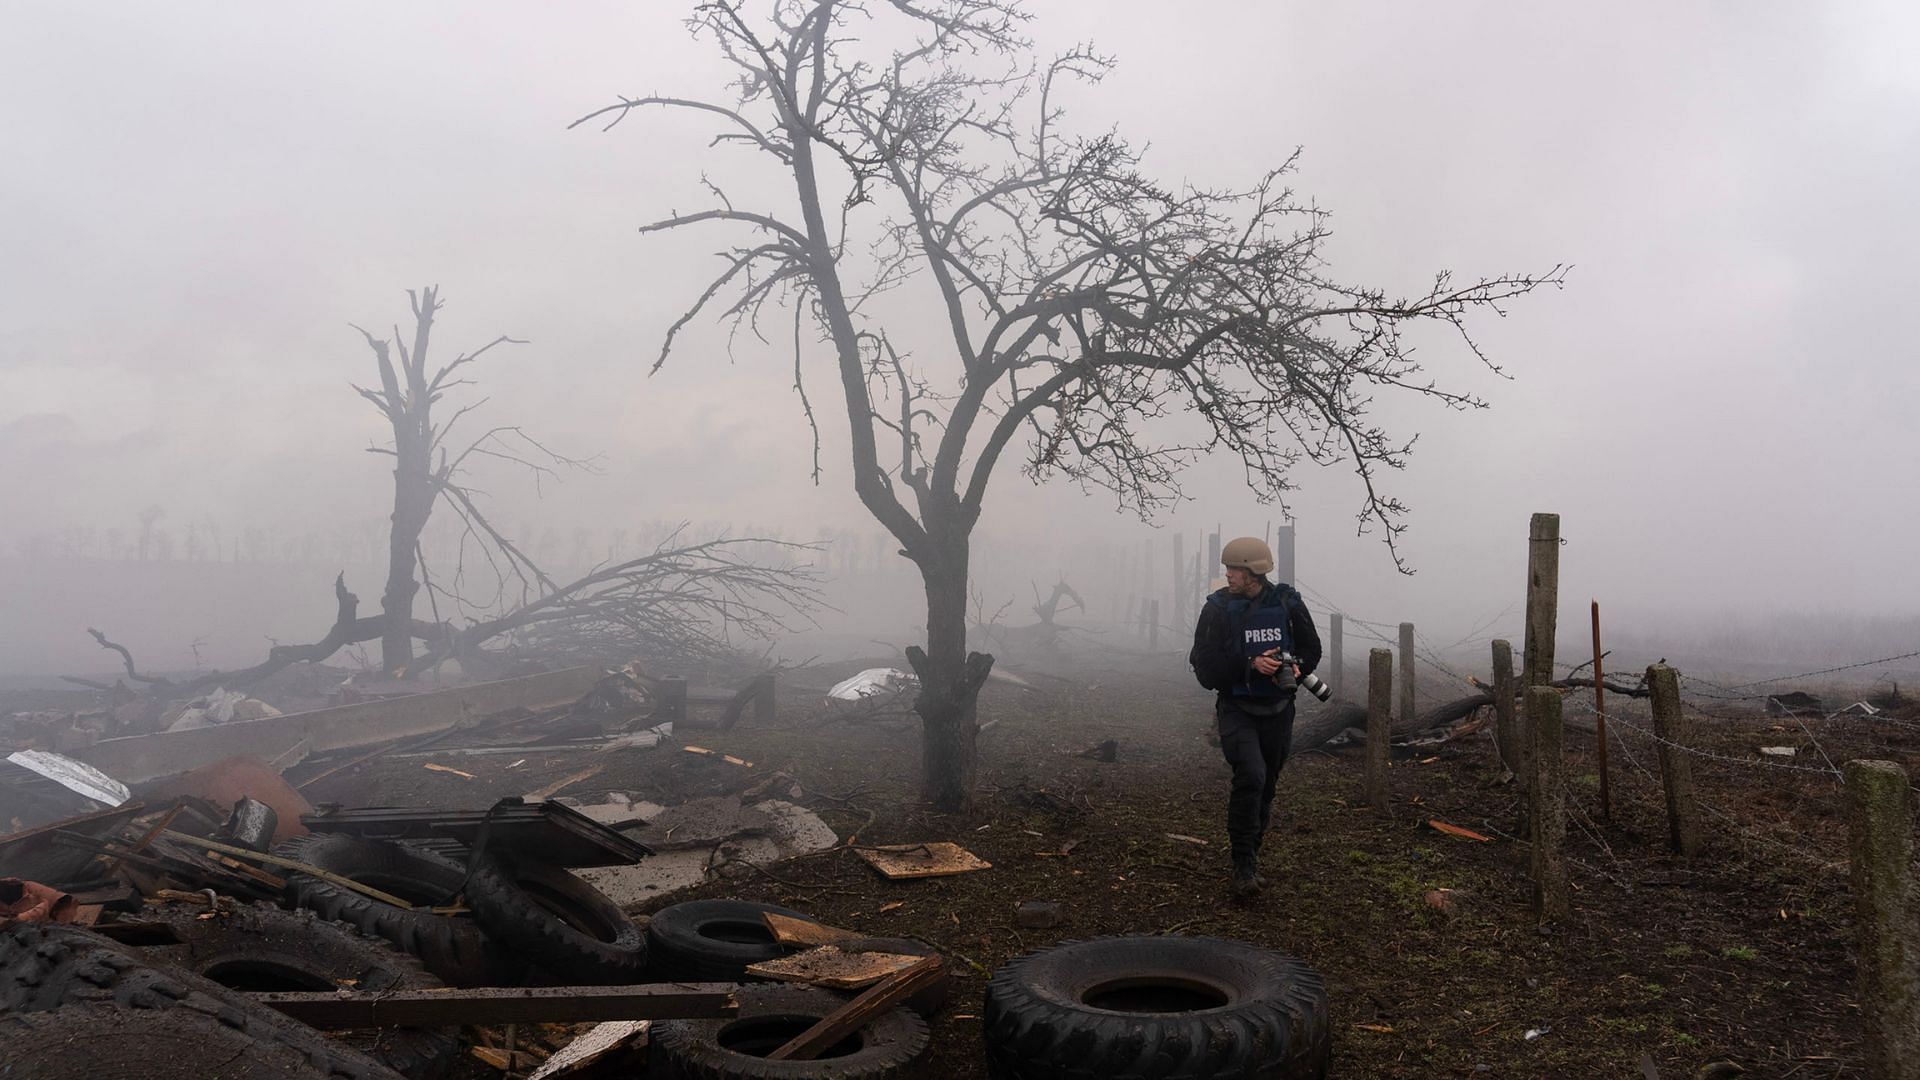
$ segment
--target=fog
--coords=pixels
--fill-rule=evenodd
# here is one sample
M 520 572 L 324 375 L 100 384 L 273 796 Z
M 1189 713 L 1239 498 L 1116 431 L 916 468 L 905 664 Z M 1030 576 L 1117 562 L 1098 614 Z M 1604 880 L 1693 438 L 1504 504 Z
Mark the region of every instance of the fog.
M 0 75 L 0 216 L 0 675 L 109 669 L 83 628 L 105 628 L 155 668 L 234 664 L 325 631 L 336 571 L 373 606 L 391 491 L 384 422 L 349 386 L 377 378 L 354 322 L 376 331 L 407 321 L 406 289 L 438 283 L 445 298 L 435 342 L 446 356 L 510 334 L 474 371 L 487 424 L 515 424 L 594 466 L 538 485 L 507 467 L 479 475 L 493 517 L 563 566 L 590 562 L 671 524 L 875 543 L 880 531 L 854 497 L 831 384 L 820 382 L 823 478 L 815 485 L 788 354 L 700 319 L 670 365 L 649 376 L 662 336 L 715 270 L 721 234 L 637 235 L 640 223 L 707 203 L 703 172 L 752 197 L 780 191 L 746 153 L 707 147 L 713 126 L 692 114 L 638 114 L 609 131 L 567 124 L 623 94 L 724 95 L 729 72 L 668 3 L 258 6 L 198 3 L 11 6 L 12 56 Z M 1378 416 L 1418 442 L 1409 467 L 1384 481 L 1411 509 L 1403 575 L 1378 537 L 1354 532 L 1363 492 L 1348 468 L 1304 469 L 1296 476 L 1299 579 L 1318 597 L 1371 620 L 1415 620 L 1436 646 L 1518 633 L 1529 512 L 1563 515 L 1563 640 L 1581 642 L 1590 598 L 1623 638 L 1650 653 L 1810 667 L 1920 648 L 1913 416 L 1920 385 L 1903 316 L 1920 211 L 1909 195 L 1920 156 L 1920 15 L 1908 5 L 1271 5 L 1045 0 L 1031 32 L 1048 51 L 1091 38 L 1121 66 L 1066 102 L 1078 130 L 1125 129 L 1165 180 L 1243 184 L 1302 147 L 1297 189 L 1334 215 L 1328 262 L 1340 279 L 1416 291 L 1442 268 L 1464 276 L 1573 264 L 1566 283 L 1473 324 L 1504 378 L 1443 337 L 1422 345 L 1433 378 L 1488 400 L 1485 412 L 1380 398 Z M 1150 526 L 1067 484 L 1032 487 L 1007 460 L 995 479 L 977 544 L 982 604 L 1024 622 L 1032 591 L 1065 576 L 1108 618 L 1126 591 L 1114 553 L 1152 545 L 1171 576 L 1171 535 L 1260 533 L 1285 515 L 1247 496 L 1237 461 L 1203 461 L 1181 481 L 1190 500 Z M 907 644 L 922 614 L 914 577 L 870 559 L 841 569 L 841 615 L 822 615 L 840 642 Z M 162 507 L 141 559 L 139 514 Z M 821 651 L 802 639 L 779 646 L 794 658 Z

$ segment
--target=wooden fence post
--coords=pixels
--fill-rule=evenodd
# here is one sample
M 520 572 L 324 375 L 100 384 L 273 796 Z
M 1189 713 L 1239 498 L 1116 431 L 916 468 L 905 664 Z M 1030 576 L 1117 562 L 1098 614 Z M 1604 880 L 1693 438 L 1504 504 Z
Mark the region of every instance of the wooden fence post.
M 1669 819 L 1669 843 L 1671 850 L 1687 858 L 1698 854 L 1702 846 L 1691 773 L 1691 762 L 1687 752 L 1688 732 L 1679 692 L 1677 672 L 1666 664 L 1654 664 L 1647 669 L 1654 734 L 1656 738 Z
M 1332 694 L 1337 699 L 1344 698 L 1343 628 L 1344 621 L 1342 613 L 1331 613 L 1327 646 L 1328 672 L 1330 676 L 1328 680 Z
M 1910 868 L 1913 856 L 1911 782 L 1901 766 L 1890 761 L 1856 760 L 1845 763 L 1844 776 L 1848 799 L 1850 878 L 1854 898 L 1860 998 L 1866 1025 L 1870 1074 L 1890 1080 L 1920 1080 L 1920 942 L 1915 941 L 1915 886 Z
M 1556 630 L 1560 515 L 1551 513 L 1534 513 L 1530 521 L 1525 634 L 1523 645 L 1523 707 L 1531 709 L 1531 688 L 1552 682 Z M 1537 727 L 1530 713 L 1523 713 L 1525 721 L 1519 742 L 1521 767 L 1516 773 L 1524 787 L 1531 785 L 1537 770 L 1532 766 L 1533 740 Z
M 1509 774 L 1518 775 L 1521 755 L 1519 749 L 1522 736 L 1516 724 L 1516 692 L 1511 643 L 1503 639 L 1496 639 L 1491 644 L 1496 741 L 1502 764 Z
M 1187 574 L 1186 560 L 1183 551 L 1183 535 L 1176 531 L 1172 535 L 1173 549 L 1173 559 L 1171 581 L 1175 602 L 1188 591 L 1189 578 Z
M 1414 671 L 1415 658 L 1414 653 L 1414 623 L 1404 622 L 1399 625 L 1399 716 L 1402 723 L 1410 723 L 1415 716 Z
M 1388 814 L 1390 809 L 1388 771 L 1390 754 L 1393 654 L 1386 648 L 1372 648 L 1369 655 L 1368 703 L 1364 774 L 1365 794 L 1370 805 L 1377 813 Z
M 1531 859 L 1534 915 L 1543 922 L 1566 917 L 1571 911 L 1563 847 L 1566 828 L 1566 775 L 1562 703 L 1557 692 L 1550 687 L 1530 686 L 1527 690 L 1527 714 L 1533 731 L 1534 773 L 1531 794 Z
M 1148 633 L 1149 651 L 1157 651 L 1158 645 L 1158 636 L 1160 621 L 1160 600 L 1154 599 L 1149 607 L 1150 611 Z

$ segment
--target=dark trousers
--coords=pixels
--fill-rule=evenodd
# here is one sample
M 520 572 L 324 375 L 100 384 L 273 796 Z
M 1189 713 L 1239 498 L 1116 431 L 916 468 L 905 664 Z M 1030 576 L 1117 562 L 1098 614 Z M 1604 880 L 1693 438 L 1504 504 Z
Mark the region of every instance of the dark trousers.
M 1271 809 L 1278 778 L 1290 748 L 1295 709 L 1290 698 L 1276 715 L 1258 716 L 1245 712 L 1228 699 L 1222 699 L 1217 708 L 1217 721 L 1222 752 L 1233 773 L 1228 806 L 1228 832 L 1232 857 L 1236 863 L 1255 857 L 1271 818 Z

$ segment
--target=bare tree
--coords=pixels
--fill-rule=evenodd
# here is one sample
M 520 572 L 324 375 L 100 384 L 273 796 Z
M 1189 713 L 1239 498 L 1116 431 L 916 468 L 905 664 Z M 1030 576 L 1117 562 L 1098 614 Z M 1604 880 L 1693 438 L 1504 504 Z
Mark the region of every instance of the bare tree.
M 441 306 L 436 286 L 408 292 L 414 323 L 410 349 L 395 326 L 390 343 L 357 326 L 375 355 L 380 377 L 379 390 L 356 385 L 354 389 L 377 408 L 392 426 L 393 446 L 369 449 L 395 458 L 393 505 L 388 541 L 388 572 L 383 598 L 382 667 L 391 674 L 411 670 L 415 595 L 419 591 L 420 539 L 436 503 L 444 499 L 475 528 L 484 526 L 468 492 L 456 479 L 468 459 L 476 455 L 508 459 L 542 472 L 554 464 L 579 464 L 562 458 L 530 439 L 516 426 L 489 429 L 464 448 L 449 454 L 449 436 L 462 417 L 486 402 L 484 398 L 462 406 L 442 423 L 434 421 L 433 408 L 448 392 L 471 382 L 455 373 L 500 344 L 523 343 L 502 335 L 471 353 L 463 353 L 435 369 L 428 364 L 434 318 Z M 535 461 L 507 445 L 513 437 L 546 460 Z M 487 530 L 511 560 L 519 552 L 488 526 Z
M 147 685 L 156 696 L 179 699 L 216 686 L 241 687 L 256 683 L 295 663 L 324 661 L 342 648 L 378 638 L 382 643 L 382 668 L 407 676 L 455 658 L 483 668 L 514 647 L 548 659 L 707 661 L 735 654 L 804 617 L 821 603 L 815 571 L 794 559 L 814 546 L 746 536 L 687 540 L 677 528 L 645 555 L 591 567 L 571 581 L 557 580 L 489 519 L 463 479 L 470 459 L 491 459 L 531 471 L 537 481 L 562 467 L 591 468 L 594 462 L 563 457 L 514 426 L 493 426 L 462 446 L 448 441 L 460 420 L 487 400 L 472 400 L 438 419 L 433 406 L 470 381 L 461 370 L 501 343 L 522 343 L 503 336 L 435 368 L 428 362 L 434 318 L 441 305 L 436 287 L 409 293 L 414 324 L 410 348 L 396 327 L 390 341 L 360 330 L 373 351 L 381 380 L 379 388 L 353 387 L 380 410 L 393 430 L 393 446 L 368 449 L 395 458 L 393 508 L 388 539 L 389 566 L 381 614 L 362 616 L 342 573 L 335 582 L 336 617 L 330 630 L 313 644 L 273 645 L 264 661 L 239 671 L 208 672 L 181 683 L 137 671 L 131 651 L 89 628 L 99 645 L 119 654 L 130 678 Z M 436 506 L 443 506 L 460 521 L 459 545 L 450 570 L 437 581 L 426 563 L 420 539 Z M 163 511 L 156 505 L 141 512 L 141 559 L 151 538 L 168 558 L 170 537 L 152 530 Z M 414 601 L 424 587 L 432 619 L 415 618 Z M 585 551 L 583 530 L 575 535 L 576 558 Z M 420 657 L 412 652 L 416 640 L 426 643 Z
M 1284 186 L 1291 159 L 1239 191 L 1164 186 L 1142 172 L 1141 153 L 1116 132 L 1084 137 L 1063 130 L 1060 99 L 1070 83 L 1096 84 L 1111 63 L 1087 47 L 1036 63 L 1019 0 L 714 0 L 697 6 L 689 27 L 739 69 L 733 100 L 649 96 L 623 99 L 584 118 L 612 125 L 642 107 L 700 110 L 722 125 L 715 144 L 747 148 L 781 173 L 785 207 L 738 206 L 711 180 L 713 206 L 643 225 L 642 233 L 717 224 L 744 231 L 719 274 L 668 332 L 655 368 L 666 361 L 678 332 L 712 303 L 753 328 L 769 303 L 793 308 L 794 386 L 812 423 L 802 361 L 808 321 L 829 344 L 849 426 L 854 490 L 922 573 L 927 601 L 927 645 L 907 652 L 920 678 L 925 793 L 942 809 L 965 806 L 974 780 L 976 694 L 993 661 L 965 643 L 970 538 L 1002 456 L 1022 438 L 1021 470 L 1035 481 L 1055 474 L 1111 493 L 1145 516 L 1179 500 L 1178 472 L 1202 454 L 1235 453 L 1255 494 L 1283 504 L 1295 463 L 1348 461 L 1362 483 L 1361 529 L 1379 527 L 1391 550 L 1406 508 L 1376 484 L 1382 471 L 1401 467 L 1410 447 L 1368 419 L 1371 394 L 1391 390 L 1470 408 L 1483 402 L 1425 379 L 1402 335 L 1409 323 L 1433 322 L 1458 333 L 1472 357 L 1498 371 L 1467 335 L 1463 316 L 1561 280 L 1561 269 L 1457 283 L 1444 274 L 1408 298 L 1330 280 L 1319 260 L 1327 217 Z M 903 322 L 884 319 L 888 294 L 912 280 L 930 289 L 943 314 L 942 343 L 926 357 L 899 346 Z M 862 37 L 911 42 L 893 50 L 863 44 Z

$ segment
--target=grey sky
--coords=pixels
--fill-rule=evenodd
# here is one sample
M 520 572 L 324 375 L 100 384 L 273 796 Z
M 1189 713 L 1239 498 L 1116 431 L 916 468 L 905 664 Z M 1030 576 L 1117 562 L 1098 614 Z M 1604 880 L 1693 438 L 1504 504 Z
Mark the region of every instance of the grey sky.
M 1304 146 L 1298 189 L 1335 213 L 1331 265 L 1342 279 L 1417 289 L 1434 269 L 1469 275 L 1574 263 L 1567 286 L 1479 324 L 1481 341 L 1514 378 L 1497 380 L 1438 339 L 1425 354 L 1437 379 L 1478 390 L 1494 408 L 1469 415 L 1382 401 L 1382 414 L 1422 436 L 1411 468 L 1389 481 L 1414 510 L 1404 548 L 1420 574 L 1400 578 L 1375 539 L 1352 537 L 1358 489 L 1342 469 L 1301 475 L 1302 576 L 1357 610 L 1469 625 L 1516 594 L 1529 510 L 1565 514 L 1567 592 L 1645 611 L 1914 611 L 1917 445 L 1909 426 L 1920 391 L 1905 320 L 1920 213 L 1909 194 L 1920 156 L 1920 13 L 1883 4 L 1184 4 L 1044 0 L 1034 33 L 1051 47 L 1089 38 L 1121 61 L 1109 81 L 1069 102 L 1083 130 L 1114 124 L 1154 147 L 1148 163 L 1167 179 L 1240 183 Z M 810 487 L 785 356 L 747 347 L 729 364 L 722 331 L 704 326 L 666 372 L 645 377 L 662 332 L 697 290 L 723 234 L 642 239 L 635 225 L 703 202 L 699 176 L 742 177 L 750 157 L 702 150 L 707 125 L 684 115 L 635 116 L 607 134 L 564 126 L 619 93 L 722 94 L 723 68 L 680 29 L 678 4 L 12 5 L 10 62 L 0 69 L 0 298 L 0 563 L 31 533 L 77 524 L 130 529 L 138 506 L 161 502 L 172 520 L 271 521 L 292 532 L 385 514 L 379 419 L 345 385 L 372 373 L 350 321 L 381 328 L 405 317 L 405 287 L 441 284 L 440 348 L 473 347 L 505 332 L 532 343 L 490 356 L 481 375 L 493 419 L 525 424 L 565 451 L 606 455 L 602 475 L 573 477 L 536 504 L 507 476 L 487 483 L 512 517 L 579 525 L 622 519 L 864 521 L 830 440 L 823 486 Z M 981 528 L 995 536 L 1140 529 L 1064 488 L 1032 492 L 1008 469 Z M 1210 464 L 1189 477 L 1196 504 L 1175 520 L 1256 532 L 1270 513 L 1236 494 L 1237 470 Z

